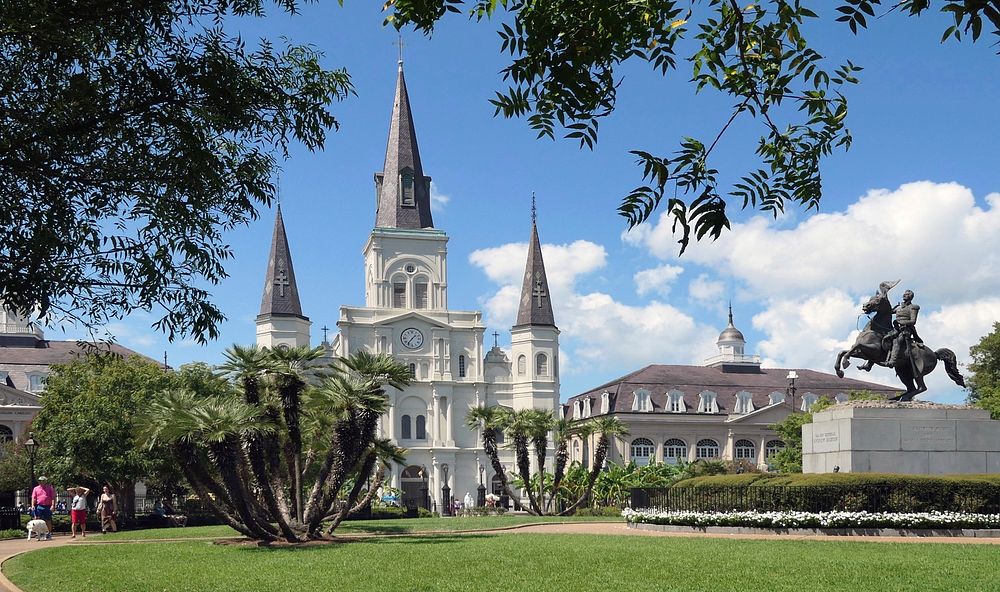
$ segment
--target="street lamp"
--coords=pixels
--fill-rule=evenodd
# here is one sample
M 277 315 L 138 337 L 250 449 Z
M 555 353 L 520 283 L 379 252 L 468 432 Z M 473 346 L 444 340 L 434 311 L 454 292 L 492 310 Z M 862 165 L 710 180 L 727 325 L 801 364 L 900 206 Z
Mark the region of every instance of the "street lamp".
M 443 475 L 441 515 L 444 516 L 452 516 L 451 507 L 451 503 L 450 496 L 451 490 L 448 484 L 448 465 L 443 463 L 442 467 Z
M 798 376 L 795 370 L 790 370 L 788 373 L 787 378 L 789 382 L 787 389 L 787 394 L 790 396 L 792 413 L 795 411 L 795 394 L 796 390 L 795 381 L 798 377 Z
M 38 445 L 33 436 L 33 432 L 29 432 L 29 438 L 25 441 L 24 445 L 27 450 L 29 456 L 30 476 L 31 474 L 29 487 L 27 493 L 29 505 L 30 501 L 31 492 L 36 484 L 35 475 L 35 462 Z

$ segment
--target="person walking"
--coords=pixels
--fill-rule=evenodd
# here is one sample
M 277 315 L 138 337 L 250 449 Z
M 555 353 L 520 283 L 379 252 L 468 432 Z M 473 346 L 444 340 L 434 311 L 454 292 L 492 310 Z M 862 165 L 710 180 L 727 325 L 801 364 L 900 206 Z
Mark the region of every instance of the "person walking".
M 105 484 L 102 489 L 97 508 L 101 523 L 102 533 L 106 533 L 109 529 L 113 532 L 117 532 L 117 515 L 118 509 L 116 496 L 112 491 L 109 485 Z
M 85 487 L 75 487 L 67 491 L 74 493 L 71 506 L 71 539 L 76 537 L 77 524 L 80 526 L 82 537 L 86 538 L 86 523 L 88 510 L 87 499 L 90 490 Z
M 38 477 L 38 484 L 33 489 L 31 495 L 31 506 L 34 510 L 34 517 L 45 521 L 49 531 L 46 535 L 46 540 L 51 540 L 53 528 L 52 519 L 52 509 L 56 496 L 54 488 L 48 482 L 45 476 Z

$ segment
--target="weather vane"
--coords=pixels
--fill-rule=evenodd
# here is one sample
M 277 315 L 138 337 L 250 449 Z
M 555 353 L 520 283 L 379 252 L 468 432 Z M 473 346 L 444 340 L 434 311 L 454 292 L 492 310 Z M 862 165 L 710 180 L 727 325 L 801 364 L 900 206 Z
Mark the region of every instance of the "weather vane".
M 398 64 L 401 65 L 403 64 L 403 51 L 404 43 L 403 38 L 401 32 L 398 36 L 398 40 L 392 44 L 398 47 Z

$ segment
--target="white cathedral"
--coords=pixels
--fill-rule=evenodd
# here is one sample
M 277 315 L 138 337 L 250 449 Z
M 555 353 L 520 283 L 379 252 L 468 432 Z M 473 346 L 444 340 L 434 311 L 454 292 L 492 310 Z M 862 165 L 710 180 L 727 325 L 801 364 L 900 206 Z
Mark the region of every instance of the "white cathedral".
M 476 406 L 504 406 L 515 410 L 533 408 L 560 412 L 558 329 L 555 324 L 536 225 L 533 221 L 517 321 L 511 330 L 513 362 L 496 344 L 486 352 L 482 312 L 448 309 L 447 233 L 434 227 L 430 205 L 430 177 L 424 176 L 402 66 L 400 62 L 383 172 L 374 173 L 377 201 L 374 227 L 363 249 L 365 281 L 365 306 L 341 306 L 338 323 L 339 333 L 325 346 L 331 357 L 345 356 L 362 349 L 390 355 L 409 366 L 413 381 L 405 390 L 389 392 L 391 407 L 380 423 L 380 434 L 408 450 L 406 467 L 395 467 L 389 483 L 403 490 L 403 501 L 440 508 L 442 487 L 447 483 L 453 497 L 461 501 L 468 492 L 475 498 L 480 483 L 497 493 L 495 476 L 481 448 L 480 433 L 465 426 L 466 411 Z M 260 313 L 256 321 L 257 346 L 273 347 L 310 345 L 310 323 L 301 308 L 290 252 L 279 206 L 276 218 Z M 514 453 L 501 449 L 501 461 L 511 467 Z

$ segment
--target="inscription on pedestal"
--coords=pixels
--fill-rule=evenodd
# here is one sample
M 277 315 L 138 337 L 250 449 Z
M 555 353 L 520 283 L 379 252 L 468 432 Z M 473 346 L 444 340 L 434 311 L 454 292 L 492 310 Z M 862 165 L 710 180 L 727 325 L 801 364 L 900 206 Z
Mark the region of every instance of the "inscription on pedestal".
M 927 424 L 915 423 L 902 423 L 901 428 L 901 441 L 903 449 L 936 450 L 954 450 L 956 443 L 956 431 L 954 423 Z

